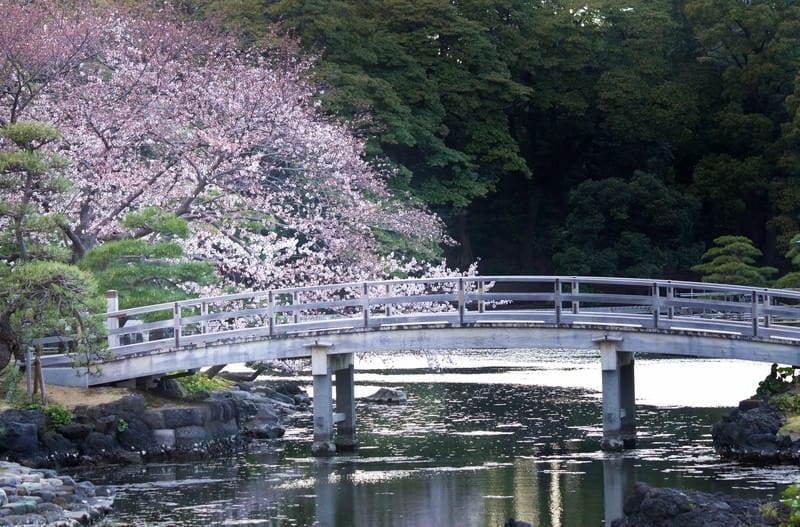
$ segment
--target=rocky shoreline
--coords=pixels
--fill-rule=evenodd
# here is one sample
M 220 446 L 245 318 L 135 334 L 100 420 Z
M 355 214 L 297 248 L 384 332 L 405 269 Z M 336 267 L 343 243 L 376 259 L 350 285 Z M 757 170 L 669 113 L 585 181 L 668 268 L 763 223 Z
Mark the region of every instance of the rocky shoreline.
M 97 522 L 112 509 L 114 493 L 112 488 L 95 488 L 90 482 L 78 482 L 53 470 L 81 464 L 106 463 L 136 464 L 150 461 L 199 459 L 210 455 L 232 455 L 253 438 L 280 438 L 295 411 L 308 409 L 310 400 L 304 391 L 290 382 L 274 386 L 244 381 L 225 392 L 185 394 L 174 381 L 162 381 L 158 388 L 161 403 L 153 405 L 147 394 L 132 393 L 110 403 L 75 407 L 71 422 L 55 425 L 42 410 L 9 410 L 0 415 L 0 456 L 7 460 L 0 462 L 0 525 L 45 525 L 53 527 L 87 525 Z M 779 501 L 766 504 L 754 500 L 666 488 L 654 488 L 640 481 L 624 505 L 625 516 L 612 522 L 613 527 L 668 527 L 777 526 L 789 513 Z M 723 459 L 765 464 L 800 460 L 800 439 L 780 431 L 787 419 L 783 411 L 764 400 L 745 400 L 712 429 L 713 445 Z M 401 393 L 381 400 L 380 393 L 373 396 L 382 402 L 402 400 Z
M 73 527 L 90 524 L 100 520 L 111 511 L 113 500 L 113 489 L 96 487 L 88 481 L 77 482 L 69 476 L 61 475 L 50 469 L 32 469 L 16 463 L 0 461 L 0 526 L 31 525 L 54 527 Z
M 0 462 L 0 525 L 44 525 L 55 527 L 92 524 L 109 512 L 113 503 L 113 489 L 103 489 L 99 493 L 90 482 L 78 483 L 68 476 L 58 475 L 56 471 L 70 466 L 92 464 L 136 464 L 150 461 L 203 459 L 209 455 L 233 455 L 252 439 L 275 439 L 283 436 L 285 427 L 296 411 L 307 409 L 310 402 L 307 394 L 292 382 L 270 387 L 262 383 L 242 382 L 232 389 L 223 392 L 186 394 L 174 381 L 162 381 L 157 390 L 162 402 L 154 407 L 147 402 L 148 394 L 132 393 L 112 402 L 93 406 L 76 406 L 68 423 L 55 424 L 43 410 L 8 410 L 0 415 L 0 455 L 5 461 Z
M 739 407 L 726 416 L 712 428 L 712 439 L 714 447 L 723 459 L 760 464 L 770 464 L 800 461 L 800 439 L 782 431 L 787 419 L 785 412 L 767 401 L 753 399 L 740 402 Z
M 767 506 L 758 500 L 741 498 L 727 495 L 688 491 L 669 488 L 657 488 L 638 481 L 624 506 L 625 517 L 612 522 L 611 527 L 776 527 L 788 516 L 788 509 L 779 503 L 773 503 Z

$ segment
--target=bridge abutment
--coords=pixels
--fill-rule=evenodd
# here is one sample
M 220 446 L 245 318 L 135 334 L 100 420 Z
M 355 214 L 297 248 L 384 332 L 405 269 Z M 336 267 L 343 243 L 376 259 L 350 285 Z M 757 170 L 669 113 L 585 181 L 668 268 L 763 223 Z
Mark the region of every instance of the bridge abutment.
M 351 451 L 357 449 L 354 385 L 353 353 L 333 353 L 331 344 L 316 343 L 308 347 L 311 356 L 314 394 L 313 403 L 314 418 L 313 423 L 314 438 L 312 448 L 313 455 L 318 456 L 332 455 L 339 451 Z M 333 411 L 332 388 L 335 374 L 336 404 L 336 412 Z
M 603 436 L 601 446 L 603 450 L 614 451 L 635 447 L 636 440 L 635 419 L 635 389 L 633 352 L 618 352 L 620 339 L 605 337 L 594 341 L 600 346 L 602 373 Z

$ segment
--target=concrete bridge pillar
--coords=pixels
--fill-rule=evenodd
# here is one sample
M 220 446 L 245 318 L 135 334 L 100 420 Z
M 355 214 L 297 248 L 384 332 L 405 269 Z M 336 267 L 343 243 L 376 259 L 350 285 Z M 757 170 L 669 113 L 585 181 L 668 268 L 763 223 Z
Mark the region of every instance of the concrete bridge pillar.
M 344 355 L 337 355 L 338 367 L 334 369 L 336 398 L 336 434 L 335 443 L 337 451 L 353 451 L 357 449 L 358 445 L 356 434 L 356 407 L 354 389 L 354 376 L 353 353 Z
M 353 353 L 332 353 L 332 344 L 315 343 L 308 347 L 312 361 L 313 388 L 314 392 L 313 403 L 314 418 L 313 423 L 314 438 L 311 452 L 317 456 L 333 455 L 339 450 L 344 451 L 357 449 L 353 357 Z M 332 387 L 332 378 L 335 374 L 336 400 L 336 413 L 333 412 Z M 336 436 L 334 436 L 334 423 L 336 427 Z
M 622 339 L 605 337 L 594 341 L 599 344 L 601 354 L 602 376 L 603 436 L 601 446 L 603 450 L 615 451 L 635 447 L 636 436 L 635 425 L 635 398 L 634 361 L 632 352 L 618 352 L 618 346 Z

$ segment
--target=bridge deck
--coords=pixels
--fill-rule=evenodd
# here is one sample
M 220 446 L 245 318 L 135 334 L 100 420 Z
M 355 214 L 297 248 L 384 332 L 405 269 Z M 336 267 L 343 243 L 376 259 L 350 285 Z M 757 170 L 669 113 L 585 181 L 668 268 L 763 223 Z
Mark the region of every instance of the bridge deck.
M 50 355 L 42 361 L 47 382 L 92 385 L 218 364 L 309 356 L 306 346 L 322 339 L 343 352 L 372 352 L 415 349 L 516 348 L 536 347 L 585 348 L 597 347 L 596 341 L 607 336 L 622 340 L 621 350 L 716 357 L 725 357 L 795 364 L 800 362 L 800 292 L 706 283 L 594 277 L 524 276 L 499 276 L 378 281 L 240 293 L 118 311 L 113 295 L 106 315 L 111 358 L 101 364 L 100 375 L 77 375 L 70 367 L 72 359 L 67 355 Z

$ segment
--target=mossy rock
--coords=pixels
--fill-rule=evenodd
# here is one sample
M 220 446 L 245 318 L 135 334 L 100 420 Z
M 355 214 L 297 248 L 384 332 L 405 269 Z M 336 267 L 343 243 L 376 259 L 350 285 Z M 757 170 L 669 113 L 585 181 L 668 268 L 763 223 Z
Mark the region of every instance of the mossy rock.
M 785 423 L 778 431 L 778 436 L 788 436 L 792 442 L 800 440 L 800 415 L 795 415 L 787 418 Z

